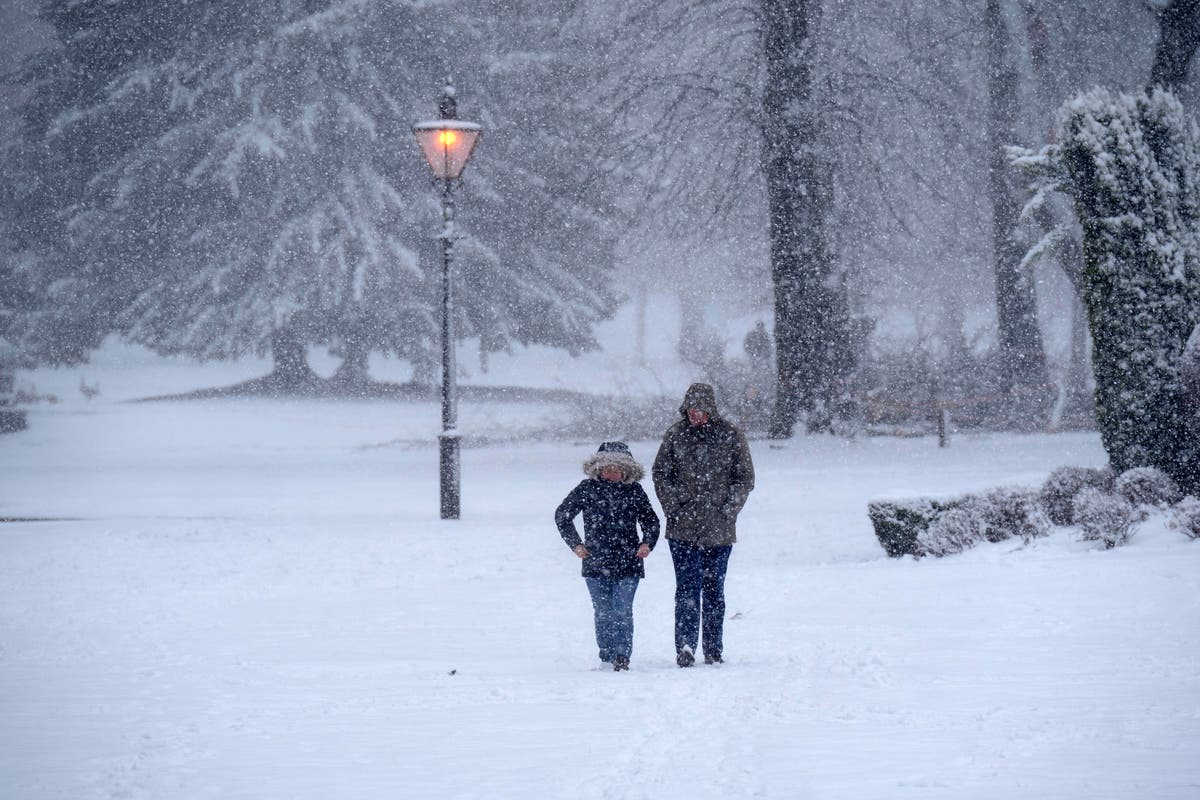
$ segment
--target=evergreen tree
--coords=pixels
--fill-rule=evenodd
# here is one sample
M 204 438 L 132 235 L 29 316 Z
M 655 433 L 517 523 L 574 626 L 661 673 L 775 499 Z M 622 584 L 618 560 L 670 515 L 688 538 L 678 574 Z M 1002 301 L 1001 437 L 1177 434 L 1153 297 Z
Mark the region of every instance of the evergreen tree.
M 1200 320 L 1200 132 L 1171 93 L 1158 89 L 1130 95 L 1096 88 L 1063 107 L 1058 130 L 1059 142 L 1038 152 L 1018 151 L 1018 162 L 1037 176 L 1038 201 L 1051 189 L 1070 195 L 1083 229 L 1084 261 L 1081 289 L 1095 346 L 1096 406 L 1102 438 L 1116 473 L 1140 466 L 1157 466 L 1194 491 L 1200 482 L 1200 441 L 1188 434 L 1180 372 L 1185 343 Z
M 467 44 L 461 31 L 450 40 L 454 52 L 465 54 L 454 69 L 465 77 L 460 83 L 482 112 L 486 150 L 472 162 L 459 226 L 465 236 L 456 249 L 461 288 L 458 292 L 463 335 L 479 336 L 483 356 L 518 343 L 560 347 L 574 354 L 596 347 L 591 327 L 614 312 L 617 296 L 610 284 L 618 219 L 602 183 L 594 180 L 596 138 L 603 135 L 605 124 L 600 111 L 587 103 L 578 88 L 595 81 L 598 65 L 590 61 L 586 36 L 573 3 L 497 0 L 472 6 L 478 21 Z
M 24 71 L 33 95 L 23 109 L 23 133 L 5 158 L 24 178 L 12 206 L 23 210 L 11 234 L 61 324 L 49 336 L 79 324 L 74 350 L 82 355 L 107 332 L 117 331 L 160 352 L 219 358 L 272 349 L 281 388 L 313 382 L 303 357 L 307 344 L 328 344 L 344 356 L 349 379 L 362 379 L 370 350 L 417 358 L 437 345 L 436 288 L 440 265 L 430 246 L 437 228 L 437 202 L 409 128 L 431 103 L 424 93 L 447 73 L 446 52 L 472 52 L 496 55 L 483 46 L 496 9 L 480 8 L 470 23 L 452 30 L 445 16 L 423 3 L 364 4 L 339 0 L 276 0 L 260 3 L 157 4 L 51 0 L 42 15 L 55 26 L 62 44 Z M 517 152 L 505 167 L 517 178 L 501 183 L 479 172 L 482 199 L 463 230 L 458 284 L 465 334 L 477 334 L 493 348 L 514 340 L 560 344 L 576 351 L 591 344 L 590 325 L 612 307 L 611 294 L 602 288 L 608 265 L 600 225 L 578 226 L 572 252 L 594 259 L 583 274 L 549 237 L 529 237 L 547 244 L 511 245 L 527 233 L 550 230 L 567 217 L 587 216 L 570 198 L 556 197 L 541 176 L 543 153 Z M 482 74 L 494 65 L 479 59 L 462 66 L 467 73 Z
M 23 341 L 26 352 L 36 352 L 42 360 L 71 362 L 82 359 L 106 334 L 118 327 L 119 310 L 132 299 L 129 284 L 137 265 L 124 263 L 112 276 L 104 276 L 101 265 L 71 261 L 76 238 L 72 224 L 90 189 L 90 180 L 145 139 L 163 131 L 163 119 L 152 109 L 122 112 L 101 123 L 97 110 L 123 88 L 121 76 L 130 72 L 139 60 L 163 59 L 200 10 L 192 3 L 177 16 L 165 18 L 154 15 L 150 4 L 129 2 L 105 4 L 59 0 L 43 4 L 39 16 L 54 29 L 56 46 L 31 57 L 14 78 L 25 87 L 17 135 L 4 147 L 3 233 L 11 254 L 7 264 L 28 292 L 11 321 L 10 335 Z

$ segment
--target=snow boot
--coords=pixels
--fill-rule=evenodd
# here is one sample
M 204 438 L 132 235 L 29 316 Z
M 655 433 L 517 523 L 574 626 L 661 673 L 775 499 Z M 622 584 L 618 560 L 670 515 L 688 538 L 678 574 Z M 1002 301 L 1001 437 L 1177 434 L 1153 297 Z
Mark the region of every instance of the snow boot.
M 622 656 L 617 656 L 612 659 L 613 671 L 627 671 L 629 668 L 629 658 Z
M 693 652 L 690 647 L 684 647 L 678 652 L 676 661 L 679 667 L 684 668 L 693 666 L 695 660 Z
M 723 663 L 723 659 L 721 655 L 717 654 L 705 654 L 704 659 L 704 663 L 707 665 L 715 664 L 719 664 Z

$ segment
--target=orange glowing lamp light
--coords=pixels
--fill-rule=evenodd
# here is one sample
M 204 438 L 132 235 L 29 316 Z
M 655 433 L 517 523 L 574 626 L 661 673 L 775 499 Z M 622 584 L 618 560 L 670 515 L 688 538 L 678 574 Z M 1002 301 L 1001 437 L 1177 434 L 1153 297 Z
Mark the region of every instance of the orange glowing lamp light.
M 482 133 L 482 127 L 475 123 L 452 119 L 440 119 L 435 121 L 419 122 L 413 126 L 413 132 L 431 168 L 435 178 L 442 180 L 454 180 L 460 177 Z

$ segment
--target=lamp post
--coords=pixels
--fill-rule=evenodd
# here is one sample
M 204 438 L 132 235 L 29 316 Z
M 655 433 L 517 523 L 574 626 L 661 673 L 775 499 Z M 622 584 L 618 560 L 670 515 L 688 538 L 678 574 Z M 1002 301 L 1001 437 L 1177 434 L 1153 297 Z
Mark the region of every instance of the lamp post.
M 441 184 L 443 225 L 440 235 L 443 259 L 441 326 L 442 348 L 442 428 L 439 438 L 440 468 L 439 466 L 441 519 L 458 519 L 460 515 L 460 439 L 457 429 L 457 398 L 451 267 L 453 258 L 454 220 L 453 182 L 459 179 L 482 132 L 481 126 L 475 123 L 458 120 L 454 88 L 447 84 L 439 105 L 439 120 L 418 122 L 413 127 L 413 132 L 427 160 L 435 178 Z

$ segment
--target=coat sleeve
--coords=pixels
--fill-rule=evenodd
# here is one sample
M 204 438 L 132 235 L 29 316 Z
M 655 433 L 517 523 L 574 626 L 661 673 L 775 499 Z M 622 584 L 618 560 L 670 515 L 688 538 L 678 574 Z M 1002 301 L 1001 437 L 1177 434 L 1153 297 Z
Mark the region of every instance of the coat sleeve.
M 651 503 L 647 494 L 640 484 L 637 484 L 638 493 L 638 519 L 642 532 L 642 542 L 648 545 L 652 551 L 655 547 L 660 533 L 660 520 Z
M 734 517 L 741 511 L 755 485 L 755 473 L 748 444 L 743 434 L 735 428 L 733 445 L 734 455 L 731 471 L 728 497 L 725 510 L 729 516 Z
M 658 450 L 652 468 L 652 477 L 655 491 L 665 514 L 671 517 L 678 509 L 680 504 L 676 486 L 676 468 L 672 442 L 673 438 L 672 433 L 674 429 L 668 429 Z
M 586 480 L 575 487 L 560 504 L 555 512 L 555 522 L 561 537 L 569 548 L 573 549 L 583 543 L 573 520 L 582 511 L 586 501 L 585 492 Z

